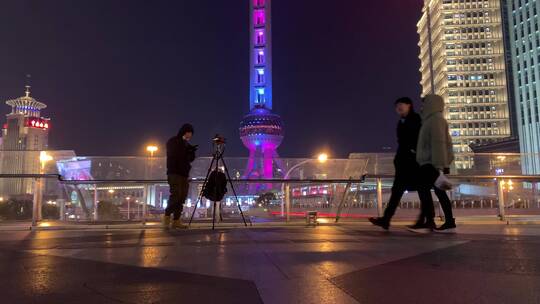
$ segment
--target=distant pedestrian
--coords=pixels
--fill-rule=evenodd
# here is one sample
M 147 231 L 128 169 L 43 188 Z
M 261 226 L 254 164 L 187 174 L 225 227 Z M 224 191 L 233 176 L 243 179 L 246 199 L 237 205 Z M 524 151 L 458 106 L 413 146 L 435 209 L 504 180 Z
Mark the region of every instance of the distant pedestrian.
M 173 214 L 173 219 L 172 228 L 185 228 L 181 221 L 181 217 L 184 203 L 187 197 L 189 188 L 189 176 L 191 168 L 191 164 L 195 159 L 195 153 L 198 147 L 188 144 L 194 133 L 193 125 L 185 124 L 181 128 L 177 136 L 175 136 L 167 142 L 167 170 L 168 182 L 170 190 L 170 195 L 164 217 L 163 224 L 165 228 L 170 228 L 171 216 Z
M 416 160 L 416 151 L 418 138 L 422 123 L 420 115 L 415 112 L 412 100 L 407 97 L 398 99 L 395 103 L 395 109 L 400 118 L 397 127 L 397 134 L 398 148 L 394 159 L 395 175 L 390 198 L 383 217 L 369 219 L 371 223 L 384 229 L 389 229 L 391 220 L 394 215 L 403 195 L 407 191 L 422 191 L 418 186 L 420 184 L 418 174 L 420 167 Z M 429 189 L 423 189 L 425 197 L 429 195 Z M 420 192 L 418 196 L 422 196 Z
M 448 124 L 443 115 L 444 109 L 444 100 L 441 96 L 435 95 L 427 95 L 423 100 L 423 108 L 421 113 L 423 121 L 418 140 L 416 159 L 420 166 L 420 188 L 422 191 L 434 189 L 444 213 L 445 218 L 445 222 L 441 227 L 436 228 L 434 221 L 435 212 L 431 195 L 421 197 L 422 210 L 420 220 L 413 226 L 409 227 L 410 230 L 417 232 L 428 232 L 434 229 L 439 232 L 452 232 L 456 227 L 455 221 L 452 210 L 451 202 L 445 191 L 435 187 L 435 182 L 440 175 L 449 173 L 449 169 L 454 159 L 452 140 L 450 136 Z

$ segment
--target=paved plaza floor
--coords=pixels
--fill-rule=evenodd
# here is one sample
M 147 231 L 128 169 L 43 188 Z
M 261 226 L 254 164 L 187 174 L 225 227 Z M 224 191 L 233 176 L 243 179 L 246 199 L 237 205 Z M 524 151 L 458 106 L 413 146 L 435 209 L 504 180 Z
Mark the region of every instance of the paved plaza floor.
M 401 303 L 540 303 L 540 225 L 470 225 L 461 227 L 456 235 L 415 235 L 398 226 L 388 233 L 366 225 L 341 225 L 312 227 L 268 227 L 224 229 L 213 231 L 201 228 L 181 231 L 143 230 L 27 231 L 0 231 L 0 281 L 1 303 L 197 303 Z

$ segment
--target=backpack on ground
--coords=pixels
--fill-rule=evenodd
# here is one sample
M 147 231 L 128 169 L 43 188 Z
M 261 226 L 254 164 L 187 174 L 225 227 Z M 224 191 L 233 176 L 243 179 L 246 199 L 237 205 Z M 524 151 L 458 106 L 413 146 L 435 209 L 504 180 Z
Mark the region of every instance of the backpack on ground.
M 217 202 L 222 200 L 227 192 L 227 179 L 225 174 L 221 171 L 217 170 L 213 170 L 209 176 L 208 180 L 203 190 L 203 196 L 211 201 Z

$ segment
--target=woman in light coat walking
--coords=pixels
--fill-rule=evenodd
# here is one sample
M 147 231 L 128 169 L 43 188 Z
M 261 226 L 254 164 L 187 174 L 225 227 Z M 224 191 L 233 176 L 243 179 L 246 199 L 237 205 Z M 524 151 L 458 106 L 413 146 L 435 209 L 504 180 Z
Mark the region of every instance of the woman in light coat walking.
M 452 210 L 451 202 L 445 191 L 435 187 L 435 182 L 440 175 L 448 173 L 450 166 L 454 160 L 454 154 L 448 124 L 443 114 L 444 110 L 444 100 L 441 96 L 435 95 L 427 95 L 423 100 L 423 108 L 421 113 L 423 121 L 418 140 L 416 159 L 421 168 L 419 173 L 421 185 L 426 190 L 434 189 L 443 210 L 445 217 L 445 222 L 441 227 L 436 228 L 434 221 L 435 212 L 431 195 L 421 196 L 422 214 L 419 221 L 409 229 L 418 232 L 430 231 L 434 229 L 439 232 L 451 232 L 456 228 L 455 221 Z

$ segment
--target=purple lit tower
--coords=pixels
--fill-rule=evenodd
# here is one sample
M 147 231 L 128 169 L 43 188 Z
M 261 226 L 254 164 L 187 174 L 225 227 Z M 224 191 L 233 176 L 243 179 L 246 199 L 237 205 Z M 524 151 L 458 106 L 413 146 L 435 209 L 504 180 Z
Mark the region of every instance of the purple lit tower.
M 271 0 L 250 0 L 250 113 L 244 117 L 240 127 L 240 135 L 244 145 L 249 149 L 249 159 L 244 178 L 261 178 L 270 179 L 274 177 L 274 168 L 279 167 L 276 162 L 278 158 L 277 149 L 280 145 L 284 137 L 283 124 L 280 116 L 272 113 L 272 64 L 271 31 Z

